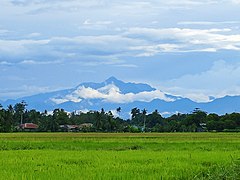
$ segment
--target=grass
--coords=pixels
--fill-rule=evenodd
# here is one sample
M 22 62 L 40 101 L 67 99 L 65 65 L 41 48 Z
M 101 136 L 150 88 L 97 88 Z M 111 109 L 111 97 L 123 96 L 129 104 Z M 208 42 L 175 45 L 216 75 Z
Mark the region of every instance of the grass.
M 80 133 L 18 133 L 14 134 L 0 134 L 0 179 L 185 179 L 240 179 L 240 134 L 236 133 L 169 133 L 157 134 L 153 133 L 131 134 L 126 133 L 106 134 L 88 133 L 84 134 Z

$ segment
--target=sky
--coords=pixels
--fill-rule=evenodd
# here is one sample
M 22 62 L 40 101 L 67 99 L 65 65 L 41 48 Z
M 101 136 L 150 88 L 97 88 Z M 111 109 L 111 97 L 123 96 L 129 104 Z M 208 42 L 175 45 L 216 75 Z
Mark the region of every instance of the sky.
M 199 102 L 205 102 L 214 97 L 222 97 L 226 95 L 240 95 L 240 0 L 143 0 L 16 0 L 0 0 L 0 15 L 0 100 L 3 100 L 74 87 L 83 82 L 101 82 L 112 76 L 127 82 L 140 82 L 147 83 L 165 92 L 186 97 Z

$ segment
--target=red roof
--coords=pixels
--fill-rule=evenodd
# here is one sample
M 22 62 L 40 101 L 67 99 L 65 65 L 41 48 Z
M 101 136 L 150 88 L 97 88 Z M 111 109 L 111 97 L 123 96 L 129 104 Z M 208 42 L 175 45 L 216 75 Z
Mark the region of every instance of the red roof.
M 25 123 L 20 125 L 22 127 L 20 128 L 27 129 L 37 129 L 38 127 L 38 125 L 37 124 L 29 123 Z

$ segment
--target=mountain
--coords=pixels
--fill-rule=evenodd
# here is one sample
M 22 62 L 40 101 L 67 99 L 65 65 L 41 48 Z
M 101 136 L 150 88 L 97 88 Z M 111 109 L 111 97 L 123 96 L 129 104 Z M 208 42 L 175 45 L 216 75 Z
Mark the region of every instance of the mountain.
M 240 110 L 240 96 L 224 96 L 226 97 L 216 99 L 209 103 L 199 103 L 200 105 L 198 106 L 202 109 L 204 109 L 208 112 L 214 112 L 220 114 L 230 113 L 235 112 L 239 112 Z
M 89 87 L 93 89 L 99 89 L 104 87 L 110 84 L 113 84 L 120 89 L 121 93 L 125 94 L 128 93 L 139 93 L 143 91 L 152 91 L 157 90 L 146 84 L 138 83 L 139 84 L 133 83 L 129 83 L 131 82 L 126 83 L 122 81 L 121 81 L 116 78 L 112 76 L 113 77 L 108 78 L 108 79 L 101 83 L 84 83 L 80 84 L 77 88 L 82 86 Z
M 183 98 L 179 96 L 174 96 L 163 92 L 147 84 L 126 82 L 119 80 L 114 77 L 110 77 L 110 78 L 100 83 L 95 83 L 89 82 L 80 84 L 73 88 L 52 92 L 44 93 L 26 97 L 24 97 L 14 100 L 1 101 L 1 104 L 5 107 L 10 104 L 14 105 L 22 100 L 26 101 L 28 105 L 28 109 L 36 109 L 40 111 L 46 110 L 51 111 L 57 108 L 62 108 L 70 112 L 79 110 L 83 111 L 88 110 L 99 110 L 103 108 L 107 111 L 111 110 L 115 113 L 116 108 L 121 107 L 121 116 L 124 118 L 129 118 L 131 109 L 135 107 L 142 109 L 146 108 L 150 113 L 156 109 L 164 115 L 170 115 L 177 112 L 188 113 L 196 108 L 200 108 L 205 111 L 211 113 L 216 113 L 221 114 L 228 113 L 240 110 L 240 96 L 228 96 L 221 98 L 215 100 L 212 96 L 212 101 L 207 103 L 197 103 L 187 98 Z

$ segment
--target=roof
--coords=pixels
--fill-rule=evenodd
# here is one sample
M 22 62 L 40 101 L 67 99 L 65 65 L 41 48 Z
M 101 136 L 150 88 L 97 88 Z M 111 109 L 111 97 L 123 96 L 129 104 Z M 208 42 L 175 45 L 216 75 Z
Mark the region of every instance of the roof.
M 25 124 L 21 124 L 20 127 L 24 129 L 37 129 L 38 127 L 38 125 L 33 123 L 23 123 Z

